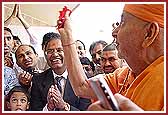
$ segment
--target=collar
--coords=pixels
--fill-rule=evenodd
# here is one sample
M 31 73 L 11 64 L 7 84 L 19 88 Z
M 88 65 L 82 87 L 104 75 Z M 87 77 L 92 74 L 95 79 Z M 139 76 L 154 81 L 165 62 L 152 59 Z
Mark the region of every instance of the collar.
M 58 76 L 63 76 L 66 80 L 68 75 L 67 68 L 62 75 L 60 75 L 56 74 L 52 69 L 52 72 L 54 76 L 54 78 Z

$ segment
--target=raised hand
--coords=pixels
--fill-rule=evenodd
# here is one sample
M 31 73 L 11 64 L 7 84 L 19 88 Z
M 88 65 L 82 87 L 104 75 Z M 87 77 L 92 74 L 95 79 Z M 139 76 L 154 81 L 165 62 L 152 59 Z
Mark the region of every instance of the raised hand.
M 70 44 L 74 42 L 73 38 L 72 37 L 72 29 L 71 20 L 69 14 L 72 12 L 68 11 L 65 13 L 65 19 L 63 27 L 65 28 L 58 28 L 58 30 L 61 36 L 61 38 L 63 45 L 68 44 Z M 62 22 L 58 20 L 57 23 L 58 25 L 62 23 Z
M 125 97 L 120 94 L 117 93 L 114 95 L 117 101 L 119 106 L 122 111 L 143 111 L 139 106 L 134 103 L 129 99 Z
M 60 15 L 59 18 L 58 22 L 59 21 L 58 25 L 58 29 L 61 28 L 63 28 L 64 27 L 65 17 L 66 12 L 69 11 L 70 12 L 69 15 L 70 17 L 71 11 L 72 10 L 68 9 L 65 5 L 62 11 L 59 11 Z
M 32 75 L 29 73 L 25 71 L 19 75 L 19 82 L 23 84 L 24 85 L 30 85 L 32 80 L 33 75 Z
M 88 111 L 107 111 L 107 109 L 105 109 L 102 105 L 100 101 L 97 101 L 95 102 L 88 107 Z
M 47 98 L 48 102 L 47 106 L 49 110 L 54 110 L 52 109 L 56 108 L 60 110 L 63 110 L 64 109 L 66 104 L 63 99 L 61 94 L 57 87 L 57 86 L 52 85 L 50 89 L 49 90 Z
M 6 56 L 4 58 L 4 65 L 9 67 L 13 68 L 14 63 L 12 59 L 12 57 Z
M 54 85 L 52 85 L 48 92 L 47 99 L 48 104 L 47 102 L 47 108 L 49 111 L 53 111 L 55 107 L 52 94 L 52 91 L 54 87 Z
M 129 99 L 117 93 L 114 95 L 114 96 L 117 101 L 118 104 L 121 111 L 143 111 L 143 110 Z M 88 109 L 90 111 L 107 111 L 107 109 L 105 109 L 100 101 L 98 101 L 94 103 L 89 106 Z

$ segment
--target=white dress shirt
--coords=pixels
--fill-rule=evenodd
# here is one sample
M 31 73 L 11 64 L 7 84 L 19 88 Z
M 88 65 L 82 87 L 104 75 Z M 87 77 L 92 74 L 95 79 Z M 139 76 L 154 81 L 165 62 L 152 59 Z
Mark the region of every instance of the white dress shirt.
M 68 74 L 67 70 L 66 69 L 62 75 L 59 75 L 57 74 L 52 70 L 54 76 L 54 80 L 56 77 L 63 77 L 65 79 L 61 79 L 60 83 L 61 83 L 62 92 L 62 96 L 63 96 L 64 90 L 65 85 Z
M 64 79 L 61 79 L 60 83 L 61 83 L 62 92 L 62 96 L 63 96 L 65 85 L 68 74 L 67 70 L 66 69 L 62 75 L 59 75 L 57 74 L 52 70 L 54 78 L 55 80 L 55 77 L 61 76 L 60 77 L 62 76 Z M 48 111 L 47 107 L 47 103 L 46 105 L 43 109 L 43 111 Z

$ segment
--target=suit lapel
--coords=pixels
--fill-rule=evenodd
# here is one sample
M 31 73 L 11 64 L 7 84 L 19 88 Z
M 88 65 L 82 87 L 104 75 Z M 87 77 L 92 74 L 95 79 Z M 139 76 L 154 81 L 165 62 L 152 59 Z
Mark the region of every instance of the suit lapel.
M 51 69 L 50 69 L 47 71 L 46 72 L 43 77 L 44 77 L 41 84 L 42 86 L 42 91 L 45 97 L 47 96 L 48 92 L 49 89 L 54 82 L 54 77 Z

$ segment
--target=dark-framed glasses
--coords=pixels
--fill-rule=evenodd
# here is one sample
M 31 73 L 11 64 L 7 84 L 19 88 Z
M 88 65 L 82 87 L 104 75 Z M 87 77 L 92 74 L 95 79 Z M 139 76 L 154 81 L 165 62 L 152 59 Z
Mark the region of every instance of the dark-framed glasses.
M 109 62 L 115 62 L 113 61 L 118 60 L 113 57 L 110 57 L 106 59 L 106 58 L 101 57 L 101 61 L 104 63 L 106 63 L 107 59 Z
M 61 54 L 62 52 L 63 54 L 63 49 L 62 48 L 58 48 L 56 49 L 47 49 L 45 52 L 46 55 L 51 55 L 55 53 Z

